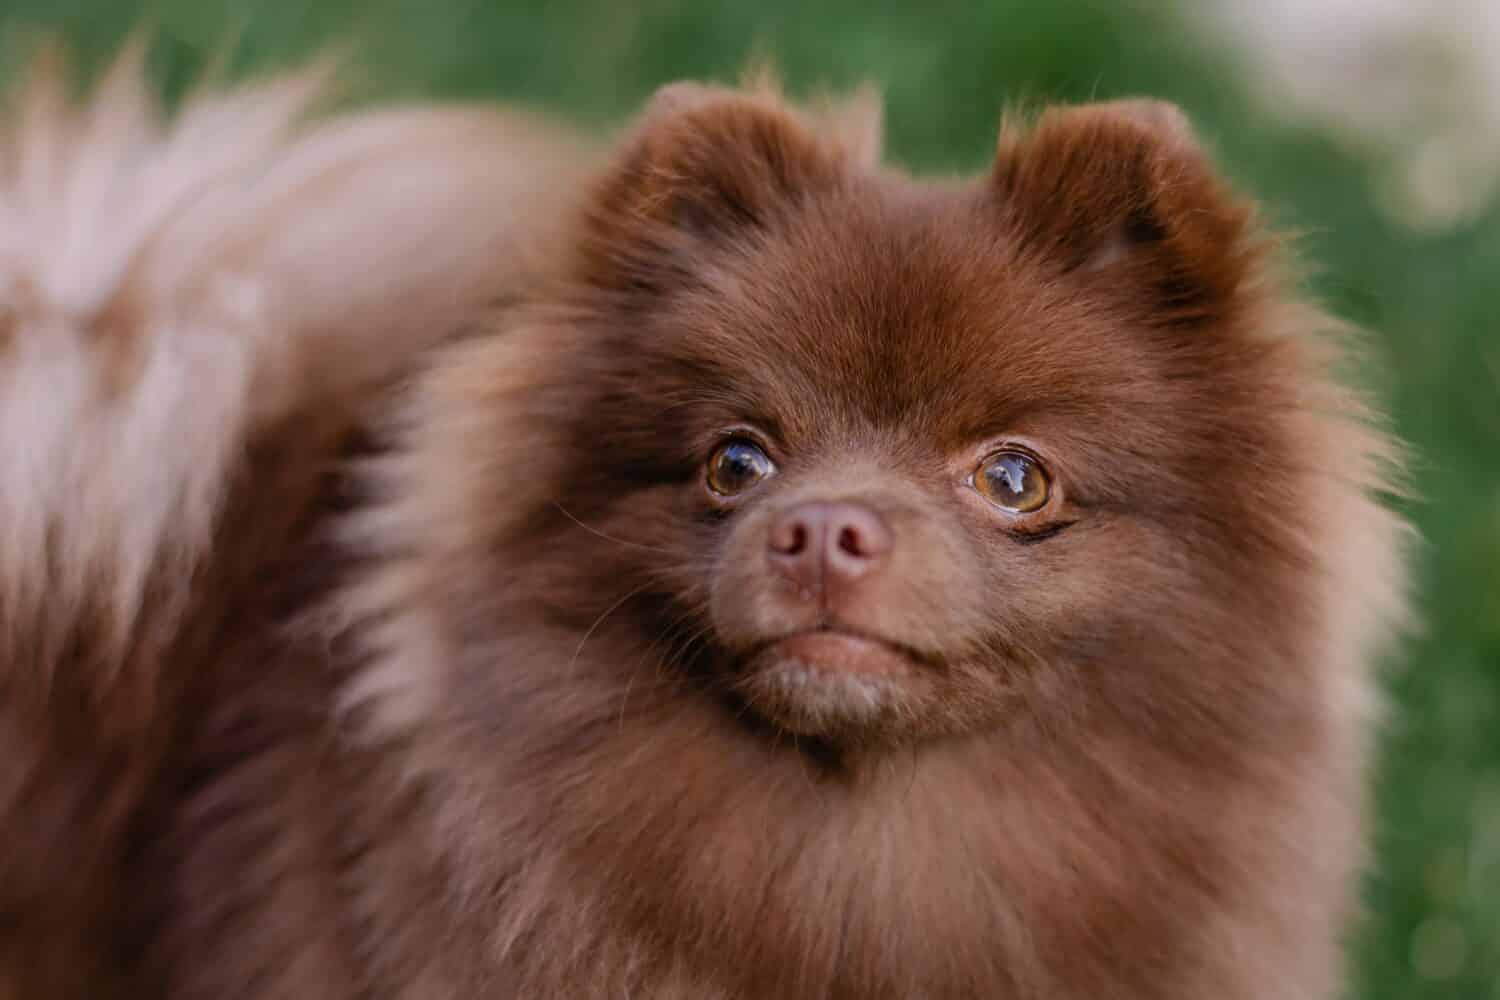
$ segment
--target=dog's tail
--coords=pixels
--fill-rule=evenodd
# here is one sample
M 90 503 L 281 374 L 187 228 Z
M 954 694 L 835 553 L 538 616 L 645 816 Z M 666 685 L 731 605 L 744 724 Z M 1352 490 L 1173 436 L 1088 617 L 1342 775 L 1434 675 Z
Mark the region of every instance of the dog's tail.
M 0 762 L 0 998 L 22 989 L 22 969 L 42 961 L 32 946 L 49 937 L 68 948 L 68 920 L 89 902 L 164 744 L 185 667 L 177 645 L 222 548 L 260 544 L 237 499 L 258 449 L 281 440 L 304 461 L 333 413 L 345 410 L 491 298 L 507 295 L 511 262 L 557 204 L 577 146 L 525 117 L 456 108 L 411 108 L 319 117 L 331 75 L 319 69 L 191 97 L 169 116 L 151 91 L 138 51 L 121 59 L 86 99 L 77 100 L 63 60 L 53 53 L 35 62 L 0 108 Z M 278 469 L 278 493 L 259 499 L 269 523 L 286 524 L 304 498 Z

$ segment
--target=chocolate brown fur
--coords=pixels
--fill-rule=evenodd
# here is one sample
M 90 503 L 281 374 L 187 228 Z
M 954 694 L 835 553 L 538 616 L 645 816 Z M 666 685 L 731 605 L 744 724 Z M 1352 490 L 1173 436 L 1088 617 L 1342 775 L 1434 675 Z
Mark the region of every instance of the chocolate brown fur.
M 513 299 L 453 343 L 408 355 L 409 385 L 362 396 L 373 441 L 289 516 L 259 479 L 237 479 L 206 565 L 267 525 L 295 524 L 259 551 L 256 583 L 215 575 L 206 599 L 226 606 L 211 647 L 191 647 L 179 738 L 138 808 L 117 913 L 138 930 L 142 960 L 121 965 L 133 988 L 174 997 L 464 997 L 475 996 L 1187 998 L 1332 997 L 1360 859 L 1363 762 L 1373 710 L 1371 659 L 1402 612 L 1401 525 L 1375 501 L 1392 448 L 1329 370 L 1339 358 L 1331 322 L 1293 296 L 1248 205 L 1223 187 L 1177 111 L 1147 102 L 1056 109 L 1004 131 L 993 170 L 971 183 L 922 184 L 873 163 L 879 130 L 866 113 L 824 121 L 767 91 L 677 86 L 663 92 L 536 254 L 496 254 L 493 281 Z M 868 512 L 894 539 L 879 569 L 809 603 L 766 563 L 769 533 L 799 505 L 838 501 Z M 1053 498 L 1033 516 L 994 511 L 965 481 L 977 462 L 1004 442 L 1026 447 L 1052 473 Z M 704 490 L 704 463 L 725 434 L 753 432 L 772 454 L 777 474 L 733 503 Z M 789 659 L 788 635 L 828 628 L 891 669 L 856 677 L 831 662 Z M 271 445 L 295 435 L 266 424 Z

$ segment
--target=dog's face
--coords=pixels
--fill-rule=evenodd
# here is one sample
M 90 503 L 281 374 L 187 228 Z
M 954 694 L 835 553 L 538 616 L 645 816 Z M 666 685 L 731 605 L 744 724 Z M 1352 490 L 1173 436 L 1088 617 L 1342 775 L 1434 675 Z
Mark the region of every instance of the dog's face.
M 870 169 L 772 101 L 749 96 L 678 90 L 662 100 L 594 198 L 569 309 L 586 332 L 587 359 L 570 359 L 569 459 L 555 489 L 576 545 L 556 551 L 591 581 L 590 611 L 630 619 L 651 649 L 775 730 L 836 744 L 912 741 L 996 724 L 1018 709 L 1059 712 L 1125 649 L 1143 652 L 1237 619 L 1225 572 L 1259 573 L 1280 506 L 1297 503 L 1275 471 L 1286 456 L 1264 409 L 1277 407 L 1274 346 L 1245 333 L 1240 289 L 1253 265 L 1242 207 L 1222 192 L 1176 116 L 1154 105 L 1111 105 L 1054 114 L 1026 134 L 1006 134 L 993 175 L 973 186 L 924 186 Z

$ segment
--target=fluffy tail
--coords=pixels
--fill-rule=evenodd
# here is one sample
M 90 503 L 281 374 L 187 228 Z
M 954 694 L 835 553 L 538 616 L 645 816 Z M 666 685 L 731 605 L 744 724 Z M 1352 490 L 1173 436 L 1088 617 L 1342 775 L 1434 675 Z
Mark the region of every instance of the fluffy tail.
M 329 76 L 318 70 L 190 99 L 169 119 L 153 96 L 137 53 L 123 57 L 86 101 L 76 101 L 61 59 L 41 58 L 0 112 L 0 762 L 0 999 L 86 990 L 90 945 L 78 937 L 102 907 L 126 827 L 165 750 L 188 663 L 181 637 L 205 612 L 205 583 L 227 545 L 247 548 L 241 491 L 254 453 L 284 446 L 299 462 L 313 458 L 330 422 L 489 299 L 507 294 L 511 262 L 552 213 L 579 150 L 567 139 L 523 118 L 465 109 L 411 108 L 316 119 Z M 279 472 L 278 491 L 247 524 L 288 525 L 308 481 Z

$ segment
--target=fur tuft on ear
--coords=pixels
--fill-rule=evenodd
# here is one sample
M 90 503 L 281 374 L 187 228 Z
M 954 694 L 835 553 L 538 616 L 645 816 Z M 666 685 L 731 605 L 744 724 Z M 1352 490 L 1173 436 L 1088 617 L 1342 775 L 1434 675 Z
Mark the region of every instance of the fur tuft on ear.
M 857 166 L 872 170 L 880 167 L 884 144 L 884 105 L 880 90 L 867 82 L 846 95 L 825 95 L 812 106 L 820 133 L 831 135 Z
M 1030 128 L 1007 122 L 1001 133 L 992 180 L 1024 250 L 1068 270 L 1094 272 L 1148 309 L 1159 322 L 1190 324 L 1223 317 L 1257 269 L 1265 247 L 1254 235 L 1251 208 L 1219 178 L 1198 143 L 1184 113 L 1169 103 L 1146 100 L 1125 100 L 1046 111 Z
M 879 129 L 873 94 L 865 93 L 843 102 L 827 101 L 818 114 L 804 115 L 781 98 L 772 83 L 738 91 L 693 83 L 676 83 L 660 89 L 588 203 L 582 241 L 582 277 L 588 283 L 611 289 L 660 290 L 681 280 L 706 247 L 731 242 L 764 227 L 808 195 L 836 188 L 854 172 L 878 159 Z

